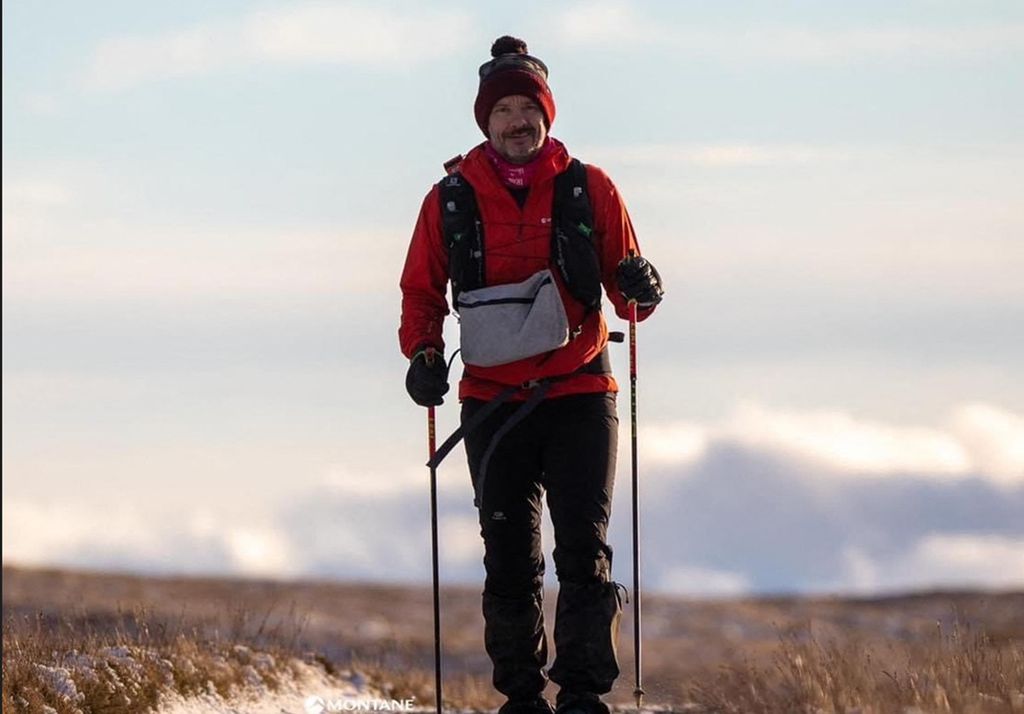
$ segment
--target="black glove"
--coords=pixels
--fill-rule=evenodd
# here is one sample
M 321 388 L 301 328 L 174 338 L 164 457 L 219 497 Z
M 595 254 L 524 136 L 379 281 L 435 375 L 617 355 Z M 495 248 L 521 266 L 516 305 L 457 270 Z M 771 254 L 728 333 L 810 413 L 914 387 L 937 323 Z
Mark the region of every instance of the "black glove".
M 443 396 L 449 391 L 448 376 L 448 368 L 442 352 L 432 347 L 426 346 L 416 352 L 411 360 L 406 379 L 406 387 L 409 394 L 415 403 L 423 407 L 437 406 L 443 403 Z
M 631 256 L 622 260 L 618 265 L 616 271 L 616 279 L 619 290 L 626 300 L 635 300 L 639 307 L 652 307 L 660 303 L 664 292 L 660 275 L 651 263 L 641 256 Z

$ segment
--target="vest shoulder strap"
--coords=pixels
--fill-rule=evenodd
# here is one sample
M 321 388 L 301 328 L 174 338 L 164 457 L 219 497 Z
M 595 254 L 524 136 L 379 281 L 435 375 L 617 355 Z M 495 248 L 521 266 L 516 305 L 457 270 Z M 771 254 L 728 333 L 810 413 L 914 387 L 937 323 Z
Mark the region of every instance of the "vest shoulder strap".
M 552 259 L 559 270 L 570 293 L 589 310 L 599 309 L 601 301 L 601 275 L 600 262 L 594 240 L 594 214 L 588 191 L 586 165 L 574 158 L 567 169 L 556 177 L 552 210 Z
M 442 178 L 438 185 L 443 234 L 449 258 L 449 276 L 452 284 L 453 304 L 457 306 L 457 297 L 461 291 L 475 289 L 484 285 L 483 228 L 474 190 L 460 172 L 456 171 Z

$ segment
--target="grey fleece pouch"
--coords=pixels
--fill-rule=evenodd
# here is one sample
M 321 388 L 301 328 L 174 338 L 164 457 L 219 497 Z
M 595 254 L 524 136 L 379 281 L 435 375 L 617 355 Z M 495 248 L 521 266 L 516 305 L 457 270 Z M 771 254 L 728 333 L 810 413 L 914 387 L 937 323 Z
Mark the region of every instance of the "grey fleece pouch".
M 568 343 L 569 335 L 568 321 L 563 303 L 553 276 L 549 268 L 536 273 L 523 282 L 486 287 L 459 293 L 458 301 L 462 358 L 467 365 L 487 367 L 509 363 L 556 349 Z

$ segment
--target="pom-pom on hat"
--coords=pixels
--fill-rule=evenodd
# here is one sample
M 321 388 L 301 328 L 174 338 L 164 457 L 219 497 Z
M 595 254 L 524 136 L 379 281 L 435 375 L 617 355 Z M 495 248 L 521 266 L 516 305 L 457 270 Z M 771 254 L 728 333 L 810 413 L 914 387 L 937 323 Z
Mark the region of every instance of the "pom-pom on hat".
M 493 106 L 503 97 L 514 95 L 528 96 L 535 101 L 542 110 L 549 128 L 555 117 L 555 102 L 547 83 L 548 69 L 542 61 L 528 54 L 527 45 L 523 40 L 509 36 L 502 36 L 493 43 L 491 50 L 492 59 L 479 67 L 480 84 L 474 107 L 475 118 L 483 133 L 488 137 L 488 121 Z

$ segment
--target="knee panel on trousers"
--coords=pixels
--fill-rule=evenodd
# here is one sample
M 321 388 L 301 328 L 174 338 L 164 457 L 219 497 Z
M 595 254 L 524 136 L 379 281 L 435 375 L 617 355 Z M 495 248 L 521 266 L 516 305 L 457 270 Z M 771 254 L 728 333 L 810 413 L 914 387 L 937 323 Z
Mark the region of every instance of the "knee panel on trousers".
M 486 574 L 485 592 L 504 597 L 525 597 L 542 590 L 545 565 L 541 546 L 539 528 L 535 532 L 532 526 L 526 526 L 506 521 L 489 522 L 481 513 L 482 531 L 485 549 L 484 560 Z
M 612 550 L 611 546 L 596 540 L 586 548 L 569 549 L 563 546 L 556 547 L 553 555 L 555 562 L 557 576 L 560 583 L 578 583 L 609 582 L 611 578 Z

